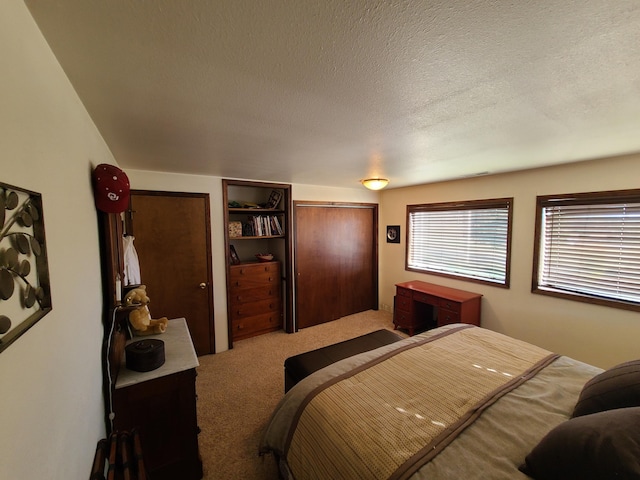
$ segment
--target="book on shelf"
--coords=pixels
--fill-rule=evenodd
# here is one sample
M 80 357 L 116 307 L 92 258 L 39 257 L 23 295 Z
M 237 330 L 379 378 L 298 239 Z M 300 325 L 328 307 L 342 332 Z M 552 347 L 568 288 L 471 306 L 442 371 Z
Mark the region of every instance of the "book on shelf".
M 276 216 L 272 216 L 271 219 L 272 224 L 274 228 L 273 228 L 277 235 L 282 235 L 285 233 L 284 232 L 279 221 L 279 218 Z
M 242 223 L 242 236 L 277 236 L 284 235 L 284 231 L 277 216 L 271 215 L 256 215 L 248 217 L 247 221 Z

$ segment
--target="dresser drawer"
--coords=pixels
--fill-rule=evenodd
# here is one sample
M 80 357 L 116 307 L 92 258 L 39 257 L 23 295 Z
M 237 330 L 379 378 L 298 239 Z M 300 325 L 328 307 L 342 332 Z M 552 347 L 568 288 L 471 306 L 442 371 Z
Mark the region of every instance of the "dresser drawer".
M 273 298 L 280 298 L 280 285 L 274 283 L 270 285 L 251 288 L 231 287 L 231 297 L 233 305 L 242 304 L 255 301 Z
M 236 282 L 242 282 L 246 279 L 252 279 L 258 282 L 264 283 L 266 281 L 272 281 L 269 279 L 279 279 L 280 275 L 280 262 L 275 261 L 271 262 L 249 263 L 230 266 L 230 279 L 232 284 Z
M 233 305 L 231 312 L 232 319 L 245 318 L 251 317 L 265 313 L 274 312 L 280 312 L 280 298 L 270 298 L 268 299 Z
M 255 276 L 269 274 L 279 274 L 280 268 L 280 263 L 275 261 L 271 262 L 249 263 L 237 265 L 231 265 L 230 270 L 231 278 L 240 278 L 248 276 Z
M 232 319 L 232 335 L 235 340 L 243 338 L 247 336 L 252 336 L 260 332 L 280 329 L 282 325 L 281 313 L 277 312 L 269 312 L 264 314 L 259 315 L 249 318 L 242 318 Z
M 279 269 L 271 269 L 267 271 L 261 270 L 257 271 L 255 275 L 251 275 L 250 273 L 242 273 L 234 275 L 233 271 L 231 272 L 230 285 L 231 289 L 238 289 L 253 288 L 266 285 L 280 285 L 280 278 Z

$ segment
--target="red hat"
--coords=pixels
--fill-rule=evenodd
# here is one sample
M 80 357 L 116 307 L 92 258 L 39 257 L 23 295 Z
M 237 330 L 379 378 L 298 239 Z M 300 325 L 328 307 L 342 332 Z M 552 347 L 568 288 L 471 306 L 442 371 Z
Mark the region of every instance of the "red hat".
M 130 191 L 130 186 L 128 178 L 124 172 L 115 166 L 108 164 L 100 164 L 95 169 L 93 173 L 95 204 L 98 209 L 107 213 L 119 213 L 124 211 L 128 208 Z

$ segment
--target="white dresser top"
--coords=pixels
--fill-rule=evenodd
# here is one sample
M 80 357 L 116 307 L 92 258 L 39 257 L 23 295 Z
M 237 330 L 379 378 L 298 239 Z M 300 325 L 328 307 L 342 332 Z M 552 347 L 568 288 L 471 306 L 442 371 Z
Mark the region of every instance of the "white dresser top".
M 125 359 L 123 359 L 116 383 L 115 388 L 117 389 L 165 376 L 197 367 L 199 363 L 188 329 L 185 318 L 178 318 L 169 320 L 165 333 L 159 334 L 141 336 L 137 336 L 127 342 L 127 344 L 144 339 L 158 339 L 164 341 L 165 355 L 165 363 L 157 369 L 147 372 L 141 372 L 133 371 L 127 368 Z

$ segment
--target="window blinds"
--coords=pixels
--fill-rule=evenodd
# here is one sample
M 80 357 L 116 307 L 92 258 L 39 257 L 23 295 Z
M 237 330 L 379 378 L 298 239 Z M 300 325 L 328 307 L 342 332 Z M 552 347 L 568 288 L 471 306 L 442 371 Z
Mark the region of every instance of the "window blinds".
M 509 202 L 500 202 L 499 206 L 494 205 L 471 208 L 467 207 L 429 209 L 428 205 L 418 206 L 409 206 L 409 241 L 407 261 L 408 268 L 464 277 L 496 283 L 506 284 L 507 279 L 509 218 Z
M 608 204 L 547 206 L 542 209 L 542 234 L 540 240 L 540 267 L 538 271 L 538 286 L 604 298 L 636 303 L 640 303 L 640 203 L 612 203 Z

